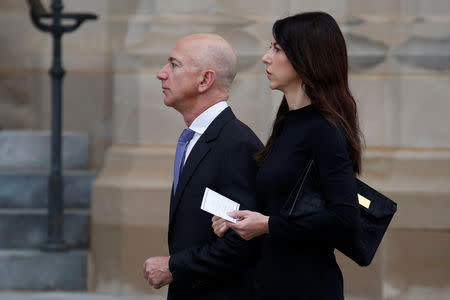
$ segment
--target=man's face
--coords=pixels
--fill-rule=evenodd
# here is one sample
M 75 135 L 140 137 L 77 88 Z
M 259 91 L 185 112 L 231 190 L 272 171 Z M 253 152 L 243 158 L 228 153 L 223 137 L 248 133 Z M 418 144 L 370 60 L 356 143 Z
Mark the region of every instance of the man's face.
M 176 45 L 169 57 L 168 62 L 163 68 L 158 71 L 157 78 L 161 80 L 164 97 L 164 104 L 167 106 L 172 107 L 181 112 L 185 111 L 185 109 L 198 94 L 198 86 L 201 81 L 201 70 L 195 64 L 195 62 L 190 53 L 195 50 L 191 42 L 184 40 L 180 40 Z

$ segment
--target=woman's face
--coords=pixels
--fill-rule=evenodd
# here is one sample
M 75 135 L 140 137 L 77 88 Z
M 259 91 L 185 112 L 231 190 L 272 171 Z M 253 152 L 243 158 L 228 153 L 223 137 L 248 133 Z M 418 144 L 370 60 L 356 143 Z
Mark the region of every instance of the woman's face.
M 298 88 L 302 83 L 300 78 L 298 74 L 294 69 L 291 63 L 288 59 L 282 48 L 278 44 L 273 37 L 270 48 L 261 59 L 266 66 L 266 70 L 267 76 L 269 80 L 269 85 L 271 89 L 276 89 L 284 92 L 285 93 L 292 88 Z

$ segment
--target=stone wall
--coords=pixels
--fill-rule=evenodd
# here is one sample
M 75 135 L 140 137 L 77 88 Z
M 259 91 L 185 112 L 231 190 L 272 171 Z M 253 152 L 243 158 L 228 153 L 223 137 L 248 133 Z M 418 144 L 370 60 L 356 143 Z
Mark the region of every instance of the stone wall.
M 73 0 L 64 2 L 66 11 L 92 12 L 99 15 L 99 20 L 85 23 L 79 30 L 64 37 L 64 65 L 67 71 L 64 87 L 64 125 L 66 129 L 87 132 L 91 137 L 91 167 L 101 171 L 93 192 L 90 288 L 101 293 L 122 294 L 148 293 L 164 294 L 166 290 L 156 291 L 149 288 L 141 277 L 141 265 L 146 257 L 167 254 L 166 237 L 172 162 L 177 138 L 184 125 L 178 113 L 164 106 L 159 82 L 155 76 L 158 69 L 164 64 L 176 40 L 187 34 L 197 32 L 215 32 L 229 40 L 239 56 L 239 73 L 233 86 L 230 103 L 237 115 L 265 141 L 282 94 L 269 90 L 260 58 L 269 45 L 272 23 L 278 18 L 301 11 L 322 10 L 329 12 L 337 19 L 346 38 L 349 55 L 351 88 L 358 102 L 362 129 L 366 138 L 367 150 L 365 154 L 363 179 L 398 202 L 399 210 L 372 266 L 360 269 L 344 258 L 339 258 L 343 268 L 348 299 L 448 299 L 450 295 L 450 184 L 450 142 L 448 114 L 450 107 L 450 2 L 446 0 L 344 0 L 340 1 L 320 0 L 244 0 L 153 0 Z M 7 128 L 47 129 L 50 123 L 49 84 L 47 72 L 50 64 L 50 38 L 33 28 L 27 14 L 25 1 L 5 0 L 0 3 L 0 126 Z

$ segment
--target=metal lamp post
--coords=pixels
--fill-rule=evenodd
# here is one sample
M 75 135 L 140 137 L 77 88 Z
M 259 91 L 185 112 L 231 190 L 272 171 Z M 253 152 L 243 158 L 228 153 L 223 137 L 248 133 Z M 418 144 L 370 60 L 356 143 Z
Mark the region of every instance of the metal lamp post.
M 63 5 L 61 0 L 52 0 L 51 5 L 52 13 L 47 12 L 40 2 L 40 0 L 27 0 L 30 7 L 30 14 L 32 22 L 39 30 L 50 33 L 53 38 L 53 62 L 49 72 L 51 78 L 52 94 L 52 115 L 51 138 L 51 169 L 48 184 L 48 238 L 42 249 L 48 251 L 63 251 L 68 249 L 63 236 L 63 186 L 62 161 L 61 157 L 62 151 L 62 81 L 66 71 L 62 68 L 61 55 L 61 39 L 64 33 L 68 33 L 77 29 L 84 21 L 97 19 L 97 15 L 85 13 L 62 13 Z M 68 25 L 63 25 L 62 20 L 68 20 L 75 23 Z

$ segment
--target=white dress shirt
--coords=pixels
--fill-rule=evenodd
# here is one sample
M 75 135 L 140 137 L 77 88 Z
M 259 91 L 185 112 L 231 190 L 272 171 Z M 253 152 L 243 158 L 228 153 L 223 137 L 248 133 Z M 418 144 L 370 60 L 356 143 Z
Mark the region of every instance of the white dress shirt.
M 183 165 L 185 163 L 191 151 L 200 137 L 205 132 L 208 127 L 221 112 L 228 107 L 227 101 L 221 101 L 210 107 L 201 114 L 194 120 L 189 128 L 195 132 L 193 137 L 188 144 L 186 149 L 185 158 Z

